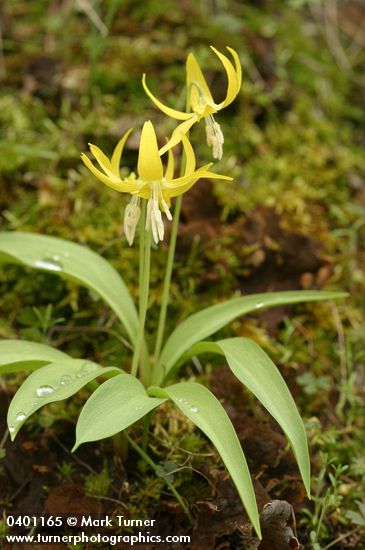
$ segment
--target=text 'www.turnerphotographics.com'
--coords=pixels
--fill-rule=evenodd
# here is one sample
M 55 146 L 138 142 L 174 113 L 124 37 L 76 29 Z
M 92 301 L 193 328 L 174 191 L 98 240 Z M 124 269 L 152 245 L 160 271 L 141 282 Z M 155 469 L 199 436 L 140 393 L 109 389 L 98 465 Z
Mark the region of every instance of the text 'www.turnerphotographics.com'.
M 127 518 L 122 515 L 107 516 L 96 518 L 89 515 L 55 516 L 37 516 L 33 515 L 15 516 L 10 515 L 5 518 L 8 532 L 5 536 L 7 543 L 35 544 L 54 543 L 78 544 L 83 543 L 106 543 L 113 546 L 119 543 L 126 543 L 131 546 L 143 543 L 161 544 L 166 543 L 190 543 L 190 535 L 169 535 L 163 536 L 153 533 L 148 529 L 157 528 L 157 521 L 153 519 L 137 519 Z M 40 532 L 36 533 L 37 530 L 51 529 L 54 528 L 54 534 Z M 69 528 L 78 530 L 77 534 L 70 533 Z M 28 534 L 14 534 L 23 530 L 28 531 Z M 128 534 L 122 534 L 123 528 L 127 530 Z M 63 529 L 68 532 L 61 534 Z

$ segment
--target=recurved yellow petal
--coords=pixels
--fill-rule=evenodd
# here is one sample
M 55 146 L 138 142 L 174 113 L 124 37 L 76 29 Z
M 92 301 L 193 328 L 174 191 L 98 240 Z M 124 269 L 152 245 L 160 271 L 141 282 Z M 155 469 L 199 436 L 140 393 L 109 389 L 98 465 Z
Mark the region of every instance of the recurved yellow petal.
M 174 156 L 171 149 L 169 149 L 168 152 L 168 159 L 167 166 L 165 172 L 164 178 L 169 181 L 170 180 L 172 180 L 174 176 Z
M 199 172 L 199 177 L 201 178 L 214 179 L 218 179 L 230 181 L 233 181 L 233 178 L 229 176 L 224 175 L 215 173 L 213 172 L 203 170 L 199 171 L 201 170 L 197 171 L 196 174 Z
M 232 48 L 227 46 L 226 48 L 231 54 L 234 60 L 236 69 L 237 77 L 238 91 L 240 90 L 242 82 L 242 68 L 240 60 L 238 55 L 236 51 Z
M 97 146 L 90 143 L 89 142 L 89 147 L 91 152 L 97 161 L 98 163 L 108 176 L 114 174 L 112 173 L 110 161 L 106 155 Z
M 186 135 L 182 134 L 181 137 L 183 146 L 185 153 L 185 165 L 184 176 L 188 176 L 193 174 L 196 166 L 196 162 L 195 155 L 193 148 L 190 141 Z
M 189 113 L 189 119 L 181 123 L 177 126 L 173 132 L 169 141 L 160 150 L 160 155 L 162 155 L 180 142 L 182 138 L 181 136 L 187 133 L 190 129 L 198 120 L 198 116 L 194 113 Z
M 180 191 L 170 196 L 175 196 L 186 192 L 186 187 L 187 185 L 189 190 L 191 186 L 190 184 L 192 180 L 194 183 L 201 178 L 214 179 L 231 180 L 234 178 L 212 172 L 206 169 L 211 165 L 206 165 L 196 170 L 193 174 L 180 177 L 175 179 L 170 182 L 165 182 L 164 185 L 170 194 L 170 190 Z
M 228 83 L 226 97 L 222 102 L 216 105 L 217 110 L 219 110 L 230 104 L 234 100 L 238 93 L 240 88 L 240 83 L 241 77 L 237 73 L 236 69 L 226 56 L 221 53 L 216 49 L 212 45 L 211 48 L 214 52 L 219 58 L 223 65 L 226 71 L 228 79 Z M 237 63 L 237 59 L 234 56 L 235 64 Z
M 185 185 L 181 185 L 175 188 L 167 189 L 166 189 L 164 194 L 165 198 L 168 202 L 169 203 L 171 203 L 171 198 L 181 195 L 185 193 L 191 189 L 199 179 L 197 176 L 196 178 L 192 179 L 189 180 Z
M 180 178 L 179 177 L 180 183 L 176 185 L 176 181 L 170 186 L 165 190 L 166 195 L 171 199 L 172 198 L 184 194 L 192 188 L 197 182 L 201 177 L 204 177 L 198 169 L 193 176 Z
M 175 119 L 180 120 L 186 120 L 192 116 L 188 113 L 182 112 L 171 108 L 165 105 L 154 96 L 147 86 L 146 80 L 146 76 L 144 73 L 142 79 L 142 84 L 146 93 L 159 109 L 167 115 Z
M 132 130 L 132 128 L 130 128 L 123 136 L 118 143 L 115 148 L 112 156 L 110 164 L 112 173 L 117 177 L 120 177 L 120 163 L 123 150 L 125 143 L 129 136 Z
M 136 188 L 136 183 L 126 183 L 122 180 L 117 178 L 114 176 L 109 176 L 105 174 L 95 167 L 89 158 L 82 152 L 81 158 L 84 163 L 91 172 L 101 181 L 106 185 L 111 188 L 117 191 L 122 192 L 130 192 Z
M 149 181 L 158 181 L 162 179 L 163 175 L 163 167 L 159 152 L 156 135 L 151 121 L 144 122 L 140 142 L 138 162 L 138 170 L 140 178 L 146 182 Z
M 190 53 L 187 58 L 186 65 L 186 69 L 187 85 L 191 109 L 194 110 L 194 108 L 198 106 L 199 99 L 202 95 L 205 97 L 205 101 L 210 101 L 208 102 L 214 103 L 211 93 L 207 84 L 204 76 L 194 55 Z

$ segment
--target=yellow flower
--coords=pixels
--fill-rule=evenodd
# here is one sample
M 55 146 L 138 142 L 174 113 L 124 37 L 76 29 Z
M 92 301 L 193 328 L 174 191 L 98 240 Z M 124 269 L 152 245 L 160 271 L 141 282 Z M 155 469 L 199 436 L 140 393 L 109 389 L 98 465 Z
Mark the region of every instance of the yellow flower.
M 188 93 L 188 112 L 179 111 L 169 107 L 160 102 L 151 92 L 147 86 L 146 81 L 146 75 L 144 74 L 142 80 L 143 86 L 147 94 L 160 110 L 172 118 L 183 121 L 175 130 L 166 146 L 161 149 L 162 154 L 181 141 L 181 135 L 186 134 L 193 124 L 204 118 L 206 123 L 206 132 L 208 145 L 213 147 L 213 158 L 222 159 L 224 138 L 219 125 L 215 121 L 213 115 L 234 101 L 240 89 L 242 77 L 242 71 L 238 54 L 232 48 L 226 47 L 232 56 L 234 61 L 234 65 L 227 57 L 211 46 L 211 48 L 221 61 L 227 74 L 228 82 L 226 97 L 221 103 L 215 103 L 203 74 L 196 59 L 192 53 L 189 54 L 186 64 L 186 81 Z
M 154 128 L 151 122 L 147 120 L 144 124 L 141 135 L 137 168 L 138 172 L 138 178 L 133 172 L 127 178 L 120 178 L 120 161 L 125 143 L 132 129 L 127 131 L 118 143 L 110 159 L 95 145 L 89 144 L 91 151 L 102 170 L 96 167 L 84 153 L 80 157 L 94 175 L 106 185 L 119 192 L 132 194 L 132 199 L 125 211 L 124 224 L 124 229 L 129 245 L 133 243 L 135 232 L 140 216 L 140 199 L 147 199 L 146 230 L 152 230 L 153 238 L 156 244 L 164 238 L 164 227 L 161 210 L 165 213 L 168 220 L 172 219 L 170 211 L 171 199 L 186 192 L 201 178 L 214 178 L 231 180 L 232 178 L 208 171 L 211 163 L 197 169 L 194 151 L 188 138 L 184 134 L 180 138 L 184 147 L 186 162 L 183 176 L 174 178 L 174 158 L 170 147 L 168 151 L 168 157 L 167 165 L 164 171 L 161 157 L 163 153 L 159 150 Z

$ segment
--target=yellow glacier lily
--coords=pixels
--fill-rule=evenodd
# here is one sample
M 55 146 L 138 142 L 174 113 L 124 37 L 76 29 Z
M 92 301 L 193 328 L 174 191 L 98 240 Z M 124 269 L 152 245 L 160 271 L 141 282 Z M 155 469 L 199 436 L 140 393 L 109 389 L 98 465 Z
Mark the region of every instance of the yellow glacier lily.
M 208 171 L 212 163 L 197 169 L 195 155 L 189 139 L 184 135 L 180 137 L 185 153 L 186 162 L 183 176 L 174 178 L 174 159 L 171 148 L 167 150 L 168 159 L 165 171 L 161 158 L 163 151 L 159 150 L 155 131 L 151 122 L 147 120 L 144 124 L 141 134 L 137 167 L 138 177 L 132 172 L 127 178 L 120 178 L 120 161 L 125 143 L 132 129 L 128 130 L 118 143 L 110 159 L 95 145 L 89 144 L 91 152 L 100 166 L 101 170 L 95 166 L 89 158 L 83 152 L 81 156 L 84 163 L 95 176 L 106 185 L 119 192 L 132 194 L 132 198 L 125 211 L 124 222 L 124 229 L 129 245 L 132 245 L 140 215 L 140 199 L 147 199 L 146 229 L 152 231 L 153 238 L 156 244 L 164 238 L 164 226 L 161 210 L 165 213 L 168 220 L 172 219 L 170 211 L 171 199 L 186 192 L 201 178 L 209 178 L 233 180 L 229 177 Z
M 211 48 L 221 61 L 227 74 L 228 82 L 227 90 L 225 99 L 219 103 L 215 103 L 204 76 L 194 55 L 191 52 L 188 56 L 186 64 L 186 82 L 188 93 L 188 97 L 187 112 L 178 111 L 165 105 L 156 98 L 149 89 L 146 82 L 146 74 L 143 75 L 142 82 L 145 91 L 150 98 L 160 110 L 172 118 L 183 121 L 174 131 L 168 143 L 161 150 L 163 153 L 181 141 L 181 136 L 187 133 L 194 124 L 204 118 L 206 123 L 206 133 L 208 145 L 213 147 L 213 158 L 222 159 L 224 138 L 219 125 L 214 119 L 213 115 L 234 101 L 241 87 L 242 75 L 242 71 L 240 61 L 237 52 L 231 48 L 227 47 L 233 58 L 234 64 L 224 55 L 212 46 Z

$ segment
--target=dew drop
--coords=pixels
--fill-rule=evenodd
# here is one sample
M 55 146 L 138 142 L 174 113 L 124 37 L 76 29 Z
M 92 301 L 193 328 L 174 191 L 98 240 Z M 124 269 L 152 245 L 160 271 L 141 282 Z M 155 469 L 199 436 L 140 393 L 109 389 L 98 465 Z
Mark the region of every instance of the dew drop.
M 192 406 L 194 407 L 190 407 L 190 411 L 193 413 L 197 413 L 199 411 L 198 407 Z
M 68 375 L 65 375 L 61 377 L 59 382 L 60 386 L 64 386 L 72 382 L 72 376 Z
M 95 365 L 91 363 L 85 363 L 81 368 L 76 374 L 76 375 L 77 378 L 81 378 L 86 375 L 95 370 L 98 368 L 97 365 Z
M 82 370 L 86 372 L 88 372 L 96 370 L 98 367 L 98 366 L 92 363 L 86 363 L 82 366 Z
M 15 431 L 15 427 L 11 426 L 8 426 L 8 429 L 9 433 L 13 433 Z
M 186 399 L 182 398 L 177 398 L 176 401 L 182 405 L 187 407 L 189 406 L 189 402 Z
M 26 414 L 23 412 L 18 412 L 15 417 L 16 422 L 20 422 L 26 419 Z
M 44 385 L 42 386 L 41 386 L 36 389 L 36 393 L 37 397 L 44 397 L 50 395 L 54 392 L 54 388 L 52 386 L 48 385 Z
M 51 271 L 61 271 L 63 268 L 62 264 L 57 260 L 53 257 L 47 258 L 49 257 L 39 260 L 35 261 L 35 266 L 39 268 L 45 269 Z
M 255 306 L 256 309 L 261 308 L 265 305 L 262 303 L 256 303 Z

